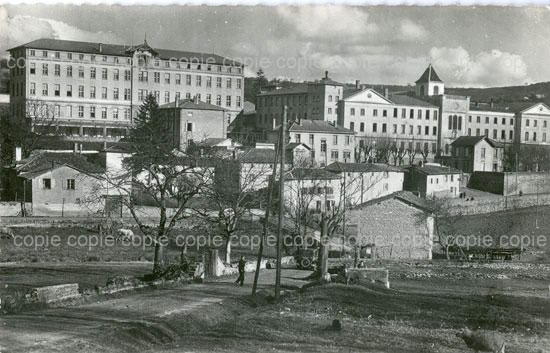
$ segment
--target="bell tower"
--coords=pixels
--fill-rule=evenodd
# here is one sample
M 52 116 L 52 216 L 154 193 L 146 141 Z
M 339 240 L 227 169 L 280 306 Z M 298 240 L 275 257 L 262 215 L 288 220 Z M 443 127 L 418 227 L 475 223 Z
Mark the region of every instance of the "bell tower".
M 428 67 L 421 76 L 415 83 L 415 94 L 420 97 L 444 95 L 444 84 L 435 71 L 430 63 Z

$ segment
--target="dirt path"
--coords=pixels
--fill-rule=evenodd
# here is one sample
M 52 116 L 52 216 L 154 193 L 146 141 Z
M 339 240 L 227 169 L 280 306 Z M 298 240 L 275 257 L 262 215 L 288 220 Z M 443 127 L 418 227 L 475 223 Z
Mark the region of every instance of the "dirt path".
M 176 288 L 137 291 L 119 298 L 73 307 L 57 308 L 11 315 L 0 316 L 0 352 L 69 352 L 76 347 L 81 351 L 105 351 L 105 342 L 102 342 L 101 336 L 117 340 L 112 346 L 114 351 L 118 351 L 122 348 L 138 348 L 144 345 L 169 342 L 178 331 L 170 326 L 170 318 L 176 315 L 195 315 L 201 311 L 197 309 L 219 305 L 224 299 L 235 298 L 250 294 L 253 274 L 247 274 L 245 287 L 236 286 L 231 278 L 208 283 L 187 285 Z M 307 282 L 298 279 L 308 276 L 309 272 L 290 270 L 284 270 L 282 284 L 289 286 L 301 286 Z M 274 271 L 264 271 L 261 276 L 260 289 L 272 289 Z

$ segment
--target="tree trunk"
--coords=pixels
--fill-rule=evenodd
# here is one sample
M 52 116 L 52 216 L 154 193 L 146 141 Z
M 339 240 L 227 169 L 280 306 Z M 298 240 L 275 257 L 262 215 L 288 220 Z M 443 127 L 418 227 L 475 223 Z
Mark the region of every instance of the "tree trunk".
M 328 273 L 328 246 L 325 246 L 323 239 L 327 238 L 328 232 L 328 228 L 327 221 L 324 216 L 321 222 L 321 230 L 319 247 L 318 262 L 318 267 L 319 277 L 321 281 L 324 281 L 326 276 Z
M 227 239 L 225 249 L 225 262 L 226 264 L 230 264 L 231 262 L 231 239 L 230 235 Z
M 157 273 L 161 272 L 164 267 L 165 263 L 164 254 L 164 248 L 160 243 L 160 241 L 157 241 L 155 245 L 153 273 Z

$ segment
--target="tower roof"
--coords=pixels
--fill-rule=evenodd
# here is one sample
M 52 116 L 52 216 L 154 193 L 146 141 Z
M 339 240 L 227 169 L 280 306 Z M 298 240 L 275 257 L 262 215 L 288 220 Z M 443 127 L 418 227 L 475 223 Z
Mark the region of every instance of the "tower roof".
M 435 71 L 431 64 L 430 63 L 428 67 L 421 76 L 416 82 L 418 85 L 418 83 L 437 82 L 443 82 L 439 77 Z

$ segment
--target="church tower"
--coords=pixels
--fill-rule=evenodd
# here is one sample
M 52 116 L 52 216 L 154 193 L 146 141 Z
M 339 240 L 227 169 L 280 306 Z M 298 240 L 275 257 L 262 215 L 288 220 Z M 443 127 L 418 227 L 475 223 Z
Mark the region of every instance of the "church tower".
M 432 96 L 444 95 L 444 84 L 442 80 L 438 76 L 431 64 L 430 63 L 428 67 L 421 76 L 415 83 L 415 92 L 418 97 Z

